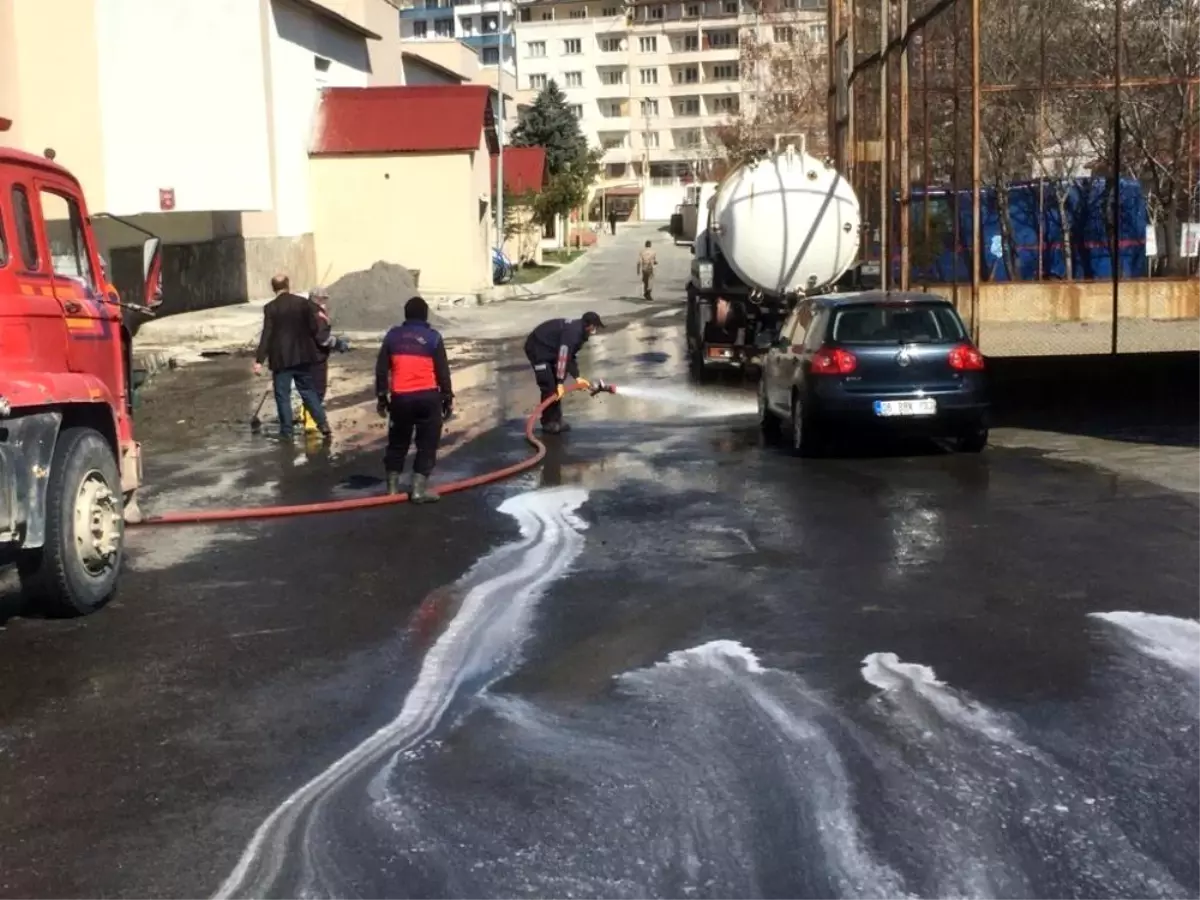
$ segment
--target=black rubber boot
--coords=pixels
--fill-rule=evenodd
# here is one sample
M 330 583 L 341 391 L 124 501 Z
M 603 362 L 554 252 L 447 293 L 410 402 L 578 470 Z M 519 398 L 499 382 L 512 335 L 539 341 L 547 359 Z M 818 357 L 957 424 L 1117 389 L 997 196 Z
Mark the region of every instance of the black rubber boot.
M 427 476 L 416 474 L 413 478 L 413 485 L 410 494 L 410 498 L 411 502 L 420 504 L 436 502 L 440 500 L 440 495 L 435 492 L 428 489 L 427 484 Z

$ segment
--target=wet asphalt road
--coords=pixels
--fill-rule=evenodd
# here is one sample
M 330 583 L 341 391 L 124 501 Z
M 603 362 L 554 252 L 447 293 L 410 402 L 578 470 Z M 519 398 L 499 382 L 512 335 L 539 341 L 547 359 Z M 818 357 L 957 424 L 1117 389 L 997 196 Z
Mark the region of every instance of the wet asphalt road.
M 99 615 L 69 623 L 10 618 L 0 640 L 0 893 L 5 896 L 300 895 L 327 896 L 1197 896 L 1198 801 L 1197 510 L 1195 498 L 1016 448 L 958 457 L 929 444 L 854 451 L 839 459 L 797 460 L 759 443 L 751 393 L 708 387 L 698 408 L 616 397 L 571 400 L 576 428 L 534 473 L 421 510 L 408 508 L 238 526 L 136 532 L 122 597 Z M 376 491 L 372 424 L 353 389 L 338 402 L 348 437 L 332 459 L 277 449 L 245 435 L 236 418 L 184 438 L 149 400 L 150 511 L 190 504 L 287 502 Z M 521 457 L 520 412 L 533 401 L 524 366 L 480 351 L 441 477 L 474 473 Z M 586 372 L 653 389 L 685 386 L 676 313 L 664 307 L 589 347 Z M 206 401 L 244 409 L 255 391 L 233 365 L 215 369 Z

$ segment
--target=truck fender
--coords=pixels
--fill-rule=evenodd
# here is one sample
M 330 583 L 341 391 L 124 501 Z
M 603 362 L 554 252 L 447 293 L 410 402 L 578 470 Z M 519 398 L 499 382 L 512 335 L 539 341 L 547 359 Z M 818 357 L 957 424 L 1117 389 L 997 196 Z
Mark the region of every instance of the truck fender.
M 7 526 L 15 535 L 20 535 L 23 548 L 41 548 L 45 539 L 45 502 L 52 459 L 62 419 L 62 411 L 48 410 L 41 412 L 20 415 L 0 422 L 0 538 Z M 9 511 L 4 510 L 6 501 L 13 503 Z

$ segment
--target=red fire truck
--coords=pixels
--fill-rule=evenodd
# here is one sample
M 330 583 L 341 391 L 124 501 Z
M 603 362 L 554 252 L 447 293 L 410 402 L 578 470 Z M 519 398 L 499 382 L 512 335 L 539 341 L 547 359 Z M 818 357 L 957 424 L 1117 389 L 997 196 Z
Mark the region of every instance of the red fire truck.
M 136 491 L 142 479 L 140 450 L 132 428 L 131 336 L 122 316 L 123 303 L 106 279 L 80 181 L 50 159 L 0 146 L 0 565 L 16 564 L 25 596 L 53 615 L 84 615 L 100 607 L 114 594 L 123 558 L 126 521 L 137 521 Z M 152 308 L 160 303 L 160 241 L 150 237 L 143 245 L 144 292 L 141 309 Z

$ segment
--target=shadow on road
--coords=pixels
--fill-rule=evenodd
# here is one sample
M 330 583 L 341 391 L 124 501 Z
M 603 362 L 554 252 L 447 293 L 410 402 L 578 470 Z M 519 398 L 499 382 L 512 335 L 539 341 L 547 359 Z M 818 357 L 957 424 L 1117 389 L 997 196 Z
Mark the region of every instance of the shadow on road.
M 1200 447 L 1200 353 L 1165 353 L 1159 354 L 991 359 L 994 425 L 1101 438 L 1111 440 L 1181 447 Z

